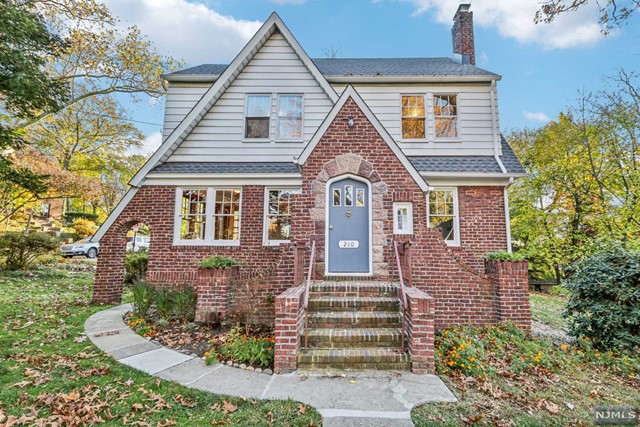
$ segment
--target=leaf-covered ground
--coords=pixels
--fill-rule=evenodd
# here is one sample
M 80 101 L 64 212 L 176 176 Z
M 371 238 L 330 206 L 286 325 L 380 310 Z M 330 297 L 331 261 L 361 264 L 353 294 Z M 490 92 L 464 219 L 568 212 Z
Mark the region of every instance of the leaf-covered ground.
M 598 352 L 585 340 L 574 345 L 553 342 L 547 338 L 532 337 L 524 333 L 510 330 L 508 326 L 497 328 L 481 328 L 467 327 L 453 328 L 439 333 L 436 348 L 438 372 L 458 398 L 459 403 L 429 404 L 414 409 L 411 416 L 417 427 L 474 425 L 487 426 L 594 426 L 592 412 L 595 405 L 623 405 L 640 406 L 640 356 Z M 549 322 L 558 326 L 563 325 L 561 299 L 536 294 L 531 300 L 534 320 Z
M 256 401 L 215 395 L 186 388 L 175 383 L 162 381 L 120 364 L 94 347 L 84 334 L 83 322 L 92 314 L 105 308 L 88 305 L 93 277 L 91 272 L 76 272 L 47 268 L 24 273 L 0 272 L 0 317 L 2 321 L 0 332 L 0 425 L 7 427 L 16 425 L 35 426 L 64 425 L 73 426 L 98 424 L 117 426 L 222 425 L 257 426 L 314 426 L 320 424 L 320 417 L 314 409 L 293 401 Z
M 566 321 L 562 316 L 562 311 L 567 298 L 539 293 L 531 293 L 529 298 L 531 310 L 532 319 L 557 329 L 566 329 L 567 325 Z

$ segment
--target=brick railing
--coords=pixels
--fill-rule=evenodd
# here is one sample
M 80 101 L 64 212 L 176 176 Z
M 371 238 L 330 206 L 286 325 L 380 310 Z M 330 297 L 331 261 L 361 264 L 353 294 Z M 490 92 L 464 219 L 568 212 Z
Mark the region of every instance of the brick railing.
M 500 322 L 510 321 L 527 330 L 531 329 L 531 317 L 529 300 L 528 277 L 528 261 L 509 261 L 485 260 L 485 272 L 494 279 L 496 288 L 495 292 L 496 296 L 496 304 L 497 320 Z
M 276 297 L 275 304 L 275 350 L 274 371 L 278 373 L 291 372 L 297 369 L 297 354 L 300 347 L 300 338 L 303 330 L 304 314 L 303 304 L 304 292 L 304 287 L 292 287 Z
M 406 288 L 408 306 L 405 313 L 406 343 L 407 350 L 411 356 L 412 372 L 418 374 L 435 374 L 435 360 L 434 356 L 435 334 L 434 325 L 435 307 L 433 298 L 415 287 Z

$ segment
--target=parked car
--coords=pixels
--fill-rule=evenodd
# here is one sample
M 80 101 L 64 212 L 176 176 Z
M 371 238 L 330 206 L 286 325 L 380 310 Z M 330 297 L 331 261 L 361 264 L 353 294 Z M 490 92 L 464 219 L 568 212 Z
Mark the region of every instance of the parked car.
M 95 242 L 90 242 L 88 238 L 69 244 L 63 245 L 60 250 L 63 257 L 67 258 L 82 255 L 88 258 L 97 258 L 99 251 L 99 243 Z
M 127 239 L 126 249 L 129 251 L 139 251 L 144 248 L 148 250 L 150 243 L 150 237 L 146 236 L 141 236 L 137 235 L 139 236 L 135 236 L 135 246 L 134 243 L 134 236 L 128 236 Z

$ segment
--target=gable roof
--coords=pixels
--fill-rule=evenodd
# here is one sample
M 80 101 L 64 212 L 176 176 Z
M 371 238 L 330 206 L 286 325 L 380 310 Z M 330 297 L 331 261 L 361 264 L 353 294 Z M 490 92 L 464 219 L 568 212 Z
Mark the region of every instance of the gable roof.
M 348 99 L 352 99 L 367 118 L 371 124 L 403 165 L 421 189 L 426 192 L 429 188 L 428 185 L 388 132 L 352 85 L 348 85 L 342 94 L 309 142 L 305 147 L 297 160 L 298 164 L 303 165 L 308 159 Z
M 218 78 L 166 139 L 140 170 L 134 175 L 128 184 L 138 187 L 148 172 L 159 163 L 167 159 L 217 101 L 269 38 L 278 30 L 289 44 L 332 102 L 336 103 L 338 96 L 335 91 L 329 84 L 285 25 L 277 13 L 273 12 L 267 20 L 237 56 L 224 70 Z
M 442 57 L 433 57 L 431 58 L 317 58 L 312 60 L 323 76 L 329 80 L 347 77 L 374 77 L 379 78 L 394 77 L 478 77 L 490 80 L 498 80 L 502 76 L 469 64 L 461 64 L 450 58 Z M 199 76 L 205 79 L 214 79 L 229 67 L 225 64 L 202 64 L 166 75 L 165 78 L 170 81 L 178 81 L 184 78 L 195 78 Z

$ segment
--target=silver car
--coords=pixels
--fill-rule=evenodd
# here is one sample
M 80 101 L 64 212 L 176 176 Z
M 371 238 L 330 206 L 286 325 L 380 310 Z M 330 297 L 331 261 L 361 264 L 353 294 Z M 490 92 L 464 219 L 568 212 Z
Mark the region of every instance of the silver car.
M 66 258 L 76 256 L 84 256 L 88 258 L 95 258 L 98 256 L 99 248 L 99 243 L 95 242 L 90 242 L 88 238 L 73 243 L 65 245 L 61 247 L 61 255 Z

